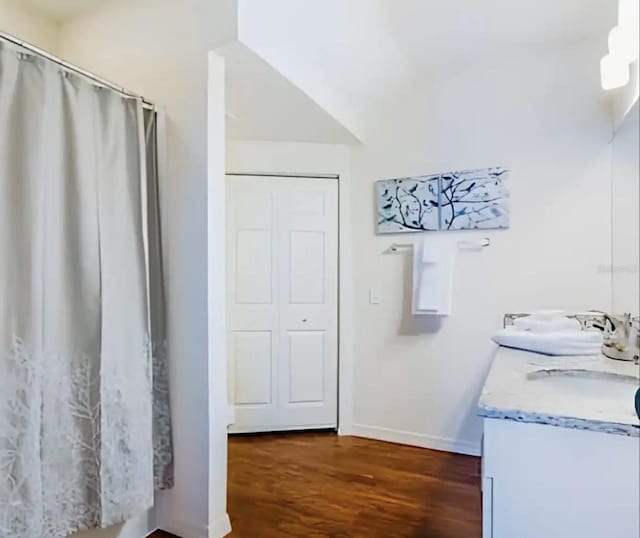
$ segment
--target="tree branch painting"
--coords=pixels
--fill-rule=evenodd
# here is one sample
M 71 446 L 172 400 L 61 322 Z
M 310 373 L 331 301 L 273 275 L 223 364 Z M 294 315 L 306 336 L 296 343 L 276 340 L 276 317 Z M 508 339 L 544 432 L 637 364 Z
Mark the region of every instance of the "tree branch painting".
M 508 177 L 508 170 L 501 167 L 495 167 L 478 170 L 470 170 L 453 172 L 441 175 L 440 192 L 441 214 L 440 229 L 445 230 L 476 229 L 505 228 L 509 227 L 509 193 L 506 186 L 506 181 Z
M 378 223 L 378 233 L 390 233 L 408 231 L 418 231 L 437 230 L 439 226 L 438 193 L 439 175 L 381 181 L 377 183 Z
M 378 233 L 388 233 L 445 230 L 506 228 L 509 226 L 509 193 L 506 185 L 508 170 L 501 167 L 493 167 L 484 169 L 455 171 L 441 174 L 379 181 L 377 185 L 378 220 Z

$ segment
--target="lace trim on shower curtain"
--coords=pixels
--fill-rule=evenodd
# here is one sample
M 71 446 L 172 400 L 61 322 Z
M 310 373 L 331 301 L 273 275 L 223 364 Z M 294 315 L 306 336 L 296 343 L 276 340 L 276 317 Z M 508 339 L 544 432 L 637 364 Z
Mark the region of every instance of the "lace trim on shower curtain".
M 174 485 L 173 445 L 172 438 L 172 426 L 170 404 L 169 373 L 166 342 L 153 346 L 153 433 L 154 455 L 154 486 L 156 490 L 171 489 Z
M 17 337 L 12 348 L 0 361 L 3 376 L 0 380 L 0 537 L 5 538 L 63 538 L 76 531 L 116 524 L 148 509 L 153 503 L 151 428 L 151 376 L 148 346 L 141 350 L 139 368 L 122 368 L 123 361 L 102 361 L 89 355 L 36 354 Z

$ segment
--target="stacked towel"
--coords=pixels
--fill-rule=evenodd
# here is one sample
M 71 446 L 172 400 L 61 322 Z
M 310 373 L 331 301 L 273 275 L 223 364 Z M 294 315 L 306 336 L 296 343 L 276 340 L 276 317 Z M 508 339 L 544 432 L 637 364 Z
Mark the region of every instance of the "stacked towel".
M 523 331 L 528 331 L 536 333 L 546 333 L 562 331 L 581 330 L 581 325 L 577 319 L 571 319 L 564 316 L 560 316 L 547 320 L 541 319 L 534 314 L 529 316 L 515 319 L 513 325 L 516 329 Z
M 541 311 L 526 317 L 515 320 L 514 325 L 501 330 L 493 336 L 493 340 L 501 346 L 537 352 L 548 355 L 561 356 L 588 355 L 600 355 L 603 338 L 602 334 L 596 330 L 581 330 L 580 323 L 576 320 L 570 319 L 558 312 Z

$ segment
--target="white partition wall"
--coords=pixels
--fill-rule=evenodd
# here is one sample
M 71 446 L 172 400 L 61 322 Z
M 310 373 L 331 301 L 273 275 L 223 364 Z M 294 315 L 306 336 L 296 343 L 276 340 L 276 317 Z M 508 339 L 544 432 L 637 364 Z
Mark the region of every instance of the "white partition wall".
M 231 529 L 226 509 L 227 463 L 227 426 L 230 420 L 226 386 L 226 318 L 224 306 L 226 302 L 226 279 L 224 259 L 226 237 L 225 212 L 225 73 L 224 60 L 213 53 L 209 53 L 208 68 L 208 133 L 207 156 L 208 170 L 207 193 L 207 229 L 208 291 L 207 295 L 208 313 L 209 403 L 209 538 L 216 538 L 226 535 Z

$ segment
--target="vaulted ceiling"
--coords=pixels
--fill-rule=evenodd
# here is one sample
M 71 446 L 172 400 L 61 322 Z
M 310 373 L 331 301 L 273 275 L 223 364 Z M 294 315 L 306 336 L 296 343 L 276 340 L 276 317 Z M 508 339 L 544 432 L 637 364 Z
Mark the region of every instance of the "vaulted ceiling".
M 428 83 L 445 70 L 465 69 L 465 65 L 489 62 L 500 57 L 538 50 L 551 50 L 585 39 L 600 38 L 605 53 L 607 31 L 615 24 L 617 2 L 610 0 L 459 0 L 449 1 L 411 0 L 324 0 L 320 2 L 301 2 L 297 0 L 238 0 L 238 38 L 363 139 L 372 115 L 381 104 L 401 98 L 406 88 Z
M 217 51 L 227 59 L 228 71 L 227 101 L 229 116 L 229 135 L 234 138 L 352 143 L 365 138 L 379 107 L 402 98 L 406 91 L 425 86 L 444 71 L 464 69 L 466 65 L 480 63 L 536 50 L 551 50 L 585 39 L 600 39 L 605 53 L 607 32 L 616 22 L 615 0 L 332 0 L 312 1 L 290 0 L 190 0 L 188 11 L 172 0 L 13 0 L 27 5 L 59 23 L 93 9 L 102 9 L 110 3 L 120 3 L 122 8 L 149 11 L 149 24 L 153 24 L 155 11 L 171 8 L 176 27 L 193 26 L 194 16 L 200 17 L 191 36 L 195 50 L 207 50 L 207 44 L 226 42 L 234 34 L 240 44 L 226 46 Z M 141 31 L 141 46 L 155 47 L 153 43 L 146 43 Z M 205 16 L 217 18 L 208 24 L 200 19 Z M 166 33 L 169 44 L 173 29 L 167 27 Z M 216 32 L 224 34 L 224 39 L 215 39 Z
M 354 135 L 323 108 L 295 85 L 249 48 L 238 41 L 217 49 L 216 53 L 226 59 L 226 82 L 227 136 L 232 139 L 266 140 L 348 144 L 355 144 L 359 141 Z
M 105 2 L 107 0 L 22 0 L 22 3 L 28 5 L 37 10 L 43 15 L 56 22 L 60 22 L 94 8 Z

